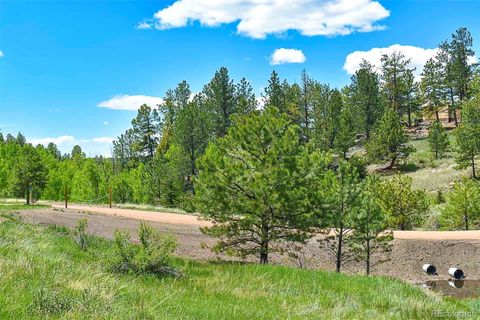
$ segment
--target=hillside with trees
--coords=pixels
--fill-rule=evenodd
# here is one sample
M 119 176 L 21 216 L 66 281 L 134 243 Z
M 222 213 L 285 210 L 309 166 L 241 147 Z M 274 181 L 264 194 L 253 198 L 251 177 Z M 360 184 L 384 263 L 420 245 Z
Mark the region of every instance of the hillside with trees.
M 377 242 L 377 236 L 382 230 L 423 228 L 432 215 L 432 207 L 440 205 L 449 208 L 435 217 L 437 227 L 448 229 L 474 229 L 480 225 L 479 209 L 468 205 L 462 195 L 479 198 L 478 163 L 480 156 L 480 71 L 476 64 L 471 63 L 473 39 L 467 28 L 459 28 L 449 40 L 441 43 L 435 57 L 428 61 L 418 80 L 408 59 L 398 52 L 383 56 L 380 69 L 364 60 L 345 88 L 335 88 L 317 81 L 303 70 L 300 83 L 290 83 L 273 70 L 263 93 L 258 97 L 246 78 L 234 81 L 225 67 L 220 68 L 200 92 L 193 94 L 188 82 L 184 81 L 165 93 L 164 104 L 156 106 L 142 105 L 127 130 L 115 139 L 111 157 L 89 157 L 76 145 L 69 154 L 62 154 L 55 144 L 31 146 L 23 135 L 0 134 L 0 197 L 25 197 L 27 204 L 39 199 L 85 203 L 106 203 L 111 189 L 114 203 L 151 204 L 197 212 L 215 225 L 202 231 L 221 239 L 215 249 L 243 256 L 255 255 L 261 263 L 268 263 L 268 254 L 283 251 L 282 243 L 286 241 L 303 242 L 319 230 L 329 229 L 331 236 L 325 245 L 334 252 L 338 272 L 343 261 L 354 255 L 365 258 L 367 274 L 369 257 Z M 452 179 L 445 185 L 428 190 L 416 187 L 416 175 L 430 163 L 437 166 L 451 158 L 455 170 L 468 169 L 469 174 L 462 179 Z M 439 116 L 441 109 L 448 113 L 448 122 L 442 122 Z

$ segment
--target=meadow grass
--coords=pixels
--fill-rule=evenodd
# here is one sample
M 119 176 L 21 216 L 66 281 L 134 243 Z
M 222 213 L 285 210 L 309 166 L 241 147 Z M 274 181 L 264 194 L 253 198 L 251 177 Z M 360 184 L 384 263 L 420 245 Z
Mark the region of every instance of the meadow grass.
M 173 258 L 172 264 L 184 274 L 181 278 L 159 277 L 152 275 L 116 274 L 111 271 L 111 262 L 115 252 L 113 242 L 92 236 L 87 251 L 82 251 L 75 243 L 69 230 L 63 227 L 45 227 L 26 224 L 3 212 L 4 218 L 0 224 L 0 319 L 200 319 L 435 319 L 438 311 L 448 316 L 441 319 L 454 319 L 458 311 L 474 317 L 480 309 L 480 304 L 474 300 L 456 300 L 442 297 L 397 280 L 381 277 L 349 276 L 342 274 L 277 266 L 267 266 L 221 262 L 200 262 L 179 258 Z

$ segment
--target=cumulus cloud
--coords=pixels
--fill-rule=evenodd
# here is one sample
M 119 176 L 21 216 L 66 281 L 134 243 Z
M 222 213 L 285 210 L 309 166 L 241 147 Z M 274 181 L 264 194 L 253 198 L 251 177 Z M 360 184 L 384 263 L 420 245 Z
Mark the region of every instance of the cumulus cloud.
M 163 30 L 173 28 L 185 27 L 197 21 L 203 26 L 214 27 L 224 24 L 237 23 L 237 33 L 249 37 L 262 39 L 271 34 L 280 34 L 293 29 L 306 36 L 325 36 L 346 35 L 356 32 L 368 32 L 385 28 L 375 23 L 389 16 L 389 11 L 382 6 L 378 1 L 370 0 L 228 0 L 177 0 L 171 5 L 155 13 L 152 19 L 141 22 L 136 28 L 149 28 L 153 25 L 156 29 Z
M 0 50 L 0 58 L 3 57 L 4 57 L 4 55 L 3 51 Z
M 381 58 L 383 54 L 390 54 L 396 51 L 404 54 L 407 59 L 411 59 L 410 67 L 416 67 L 415 74 L 417 77 L 422 73 L 424 64 L 438 52 L 438 48 L 434 48 L 430 49 L 406 45 L 395 44 L 388 47 L 380 48 L 373 48 L 367 51 L 356 51 L 351 53 L 346 57 L 343 69 L 347 71 L 348 74 L 354 74 L 359 68 L 360 63 L 365 59 L 377 68 L 379 68 L 381 64 Z
M 65 135 L 61 136 L 55 137 L 29 138 L 26 141 L 35 145 L 41 144 L 47 146 L 51 142 L 55 143 L 61 152 L 66 153 L 70 153 L 74 145 L 80 145 L 83 151 L 88 155 L 92 156 L 97 155 L 110 156 L 111 152 L 110 151 L 111 144 L 114 139 L 110 137 L 97 137 L 89 139 L 82 139 L 76 138 L 71 135 Z
M 114 139 L 110 137 L 97 137 L 99 138 L 94 138 L 90 141 L 97 143 L 112 143 Z
M 52 142 L 57 145 L 66 144 L 73 144 L 77 141 L 73 136 L 69 135 L 65 135 L 63 136 L 55 137 L 35 138 L 31 138 L 27 140 L 28 142 L 33 144 L 34 145 L 40 144 L 44 145 L 48 145 L 51 141 Z
M 304 54 L 301 50 L 296 49 L 292 49 L 280 48 L 281 49 L 276 49 L 272 55 L 271 54 L 270 64 L 272 65 L 276 65 L 290 63 L 303 63 L 307 60 Z
M 144 95 L 117 95 L 108 100 L 100 102 L 97 107 L 119 110 L 131 110 L 136 111 L 141 105 L 146 104 L 152 107 L 156 106 L 163 103 L 163 99 L 159 97 L 148 96 Z

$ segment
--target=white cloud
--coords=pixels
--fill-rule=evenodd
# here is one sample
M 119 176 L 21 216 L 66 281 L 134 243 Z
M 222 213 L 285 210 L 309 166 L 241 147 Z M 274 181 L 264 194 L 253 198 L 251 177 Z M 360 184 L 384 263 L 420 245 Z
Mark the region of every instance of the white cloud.
M 406 45 L 395 44 L 388 47 L 380 48 L 373 48 L 367 51 L 356 51 L 351 53 L 346 57 L 343 69 L 347 71 L 348 74 L 353 74 L 357 71 L 362 60 L 365 59 L 377 68 L 381 67 L 381 58 L 383 54 L 390 54 L 396 51 L 404 54 L 407 59 L 411 59 L 410 67 L 416 67 L 415 74 L 417 77 L 422 73 L 424 64 L 438 52 L 438 48 L 434 48 L 430 49 Z
M 82 149 L 87 155 L 92 156 L 99 155 L 108 156 L 112 155 L 110 150 L 112 142 L 115 139 L 108 137 L 99 137 L 88 139 L 78 139 L 73 136 L 69 135 L 65 135 L 61 136 L 55 137 L 33 138 L 30 138 L 26 141 L 35 145 L 41 144 L 47 146 L 51 142 L 55 143 L 59 149 L 63 153 L 70 153 L 74 145 L 80 145 Z
M 377 1 L 369 0 L 226 0 L 177 0 L 171 5 L 155 13 L 153 19 L 141 22 L 137 27 L 142 26 L 146 28 L 152 25 L 156 28 L 162 30 L 187 26 L 196 21 L 205 26 L 211 27 L 238 22 L 237 27 L 237 33 L 243 35 L 254 38 L 264 38 L 270 34 L 280 34 L 291 30 L 295 30 L 306 36 L 313 36 L 320 35 L 324 36 L 345 35 L 355 32 L 368 32 L 385 28 L 375 23 L 389 16 L 389 12 Z
M 90 141 L 97 143 L 112 143 L 114 139 L 110 137 L 97 137 L 99 138 L 94 138 Z
M 55 137 L 35 138 L 27 139 L 28 142 L 33 144 L 34 145 L 40 144 L 44 145 L 48 145 L 51 141 L 57 145 L 66 144 L 75 144 L 77 140 L 72 136 L 70 135 L 65 135 L 63 136 Z
M 360 63 L 364 59 L 371 63 L 378 71 L 381 65 L 381 58 L 383 54 L 390 54 L 394 52 L 400 52 L 404 54 L 407 59 L 411 59 L 410 66 L 416 68 L 414 73 L 418 81 L 419 80 L 425 64 L 429 59 L 434 57 L 438 53 L 438 48 L 424 48 L 406 45 L 395 44 L 388 47 L 380 48 L 373 48 L 367 51 L 356 51 L 347 55 L 343 68 L 349 74 L 354 74 L 359 68 Z M 479 60 L 475 57 L 468 57 L 468 63 L 473 64 Z
M 3 57 L 4 57 L 4 55 L 3 51 L 0 50 L 0 58 Z
M 146 104 L 152 107 L 156 107 L 158 105 L 163 103 L 163 99 L 159 97 L 148 96 L 144 95 L 117 95 L 108 100 L 100 102 L 98 105 L 98 107 L 113 109 L 120 110 L 131 110 L 136 111 L 141 105 Z
M 146 21 L 141 21 L 143 22 L 139 22 L 136 26 L 136 29 L 151 29 L 153 26 L 153 24 Z
M 108 121 L 104 121 L 103 124 L 105 125 L 109 125 L 109 122 Z
M 281 49 L 276 49 L 272 55 L 271 56 L 270 64 L 273 65 L 283 64 L 290 63 L 303 63 L 307 60 L 304 54 L 301 50 L 296 49 L 292 49 L 280 48 Z

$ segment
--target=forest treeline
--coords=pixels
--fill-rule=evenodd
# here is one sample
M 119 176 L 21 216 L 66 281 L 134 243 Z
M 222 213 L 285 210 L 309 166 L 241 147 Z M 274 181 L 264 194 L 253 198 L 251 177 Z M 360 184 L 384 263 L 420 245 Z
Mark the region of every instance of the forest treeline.
M 404 229 L 413 228 L 428 206 L 424 192 L 411 190 L 411 180 L 401 175 L 385 182 L 366 172 L 366 165 L 373 163 L 381 164 L 378 170 L 389 170 L 413 151 L 405 129 L 417 126 L 425 115 L 437 120 L 430 127 L 428 141 L 435 157 L 442 157 L 449 146 L 448 136 L 439 121 L 439 112 L 447 109 L 449 121 L 455 125 L 457 163 L 462 167 L 470 167 L 473 179 L 477 177 L 476 161 L 480 153 L 480 75 L 474 57 L 472 36 L 466 28 L 459 28 L 450 39 L 441 43 L 436 55 L 426 63 L 419 81 L 408 59 L 400 51 L 382 56 L 379 69 L 364 60 L 348 85 L 340 89 L 315 81 L 303 70 L 300 83 L 289 83 L 273 71 L 261 96 L 257 98 L 250 83 L 245 79 L 235 82 L 224 67 L 220 68 L 198 94 L 193 94 L 188 83 L 184 81 L 165 93 L 164 103 L 157 106 L 141 105 L 130 127 L 113 142 L 112 157 L 87 158 L 79 146 L 75 146 L 71 153 L 62 155 L 55 144 L 31 146 L 22 135 L 0 135 L 0 192 L 6 197 L 19 197 L 63 200 L 66 191 L 70 200 L 77 202 L 106 202 L 111 187 L 114 203 L 148 203 L 199 211 L 221 224 L 205 232 L 232 235 L 248 231 L 254 234 L 249 239 L 235 236 L 221 244 L 220 249 L 227 249 L 231 245 L 242 248 L 241 253 L 259 252 L 263 263 L 269 260 L 265 255 L 270 240 L 280 237 L 303 240 L 314 225 L 296 216 L 321 214 L 316 219 L 335 224 L 340 238 L 348 233 L 347 220 L 352 221 L 362 215 L 347 218 L 350 212 L 376 213 L 377 200 L 372 200 L 373 194 L 380 194 L 382 213 L 389 212 L 389 226 Z M 242 222 L 225 225 L 240 213 L 257 212 L 260 208 L 270 214 L 277 229 L 255 224 L 253 230 Z M 403 200 L 405 205 L 404 217 L 393 211 Z M 320 218 L 327 210 L 337 218 Z M 324 209 L 333 202 L 341 205 Z M 371 209 L 354 206 L 358 202 Z M 245 245 L 253 239 L 253 247 Z M 262 200 L 256 190 L 266 197 Z

